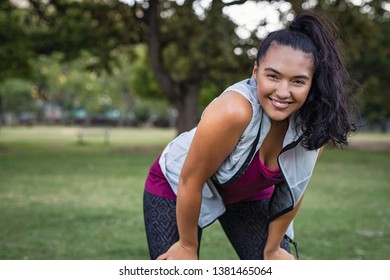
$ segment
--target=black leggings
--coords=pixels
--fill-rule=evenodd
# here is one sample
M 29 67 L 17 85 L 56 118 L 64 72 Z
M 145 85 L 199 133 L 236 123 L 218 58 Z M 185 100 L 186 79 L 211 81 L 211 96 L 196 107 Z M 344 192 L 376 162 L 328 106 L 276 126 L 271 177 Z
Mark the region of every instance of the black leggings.
M 226 206 L 226 211 L 219 219 L 224 231 L 240 259 L 248 260 L 255 259 L 263 259 L 263 250 L 267 239 L 268 221 L 268 200 L 261 200 L 259 201 L 254 201 L 237 203 Z M 176 222 L 176 200 L 162 198 L 149 193 L 145 191 L 144 196 L 144 219 L 150 258 L 155 259 L 160 255 L 168 250 L 179 238 Z M 289 243 L 286 237 L 281 241 L 281 247 L 290 252 Z M 202 230 L 199 228 L 198 236 L 200 245 Z

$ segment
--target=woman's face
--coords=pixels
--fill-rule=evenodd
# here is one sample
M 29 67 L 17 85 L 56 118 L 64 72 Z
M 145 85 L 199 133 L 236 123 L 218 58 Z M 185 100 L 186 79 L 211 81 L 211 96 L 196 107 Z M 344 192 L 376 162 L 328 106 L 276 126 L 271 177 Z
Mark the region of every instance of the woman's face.
M 256 81 L 258 97 L 263 108 L 272 121 L 279 122 L 285 120 L 291 115 L 300 109 L 306 101 L 312 83 L 313 75 L 313 63 L 314 59 L 312 55 L 292 48 L 288 46 L 284 46 L 276 44 L 272 44 L 269 48 L 266 54 L 259 62 L 255 64 L 253 71 L 253 75 Z

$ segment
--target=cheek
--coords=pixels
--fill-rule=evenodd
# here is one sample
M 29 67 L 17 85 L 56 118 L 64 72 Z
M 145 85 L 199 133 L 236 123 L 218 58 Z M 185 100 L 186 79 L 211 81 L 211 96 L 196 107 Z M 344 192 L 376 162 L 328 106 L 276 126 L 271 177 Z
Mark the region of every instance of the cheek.
M 302 92 L 302 97 L 301 98 L 303 103 L 306 102 L 307 99 L 309 95 L 310 89 L 306 89 L 306 90 Z
M 271 91 L 271 87 L 265 82 L 261 80 L 258 80 L 257 83 L 257 94 L 260 100 L 266 98 L 267 93 Z

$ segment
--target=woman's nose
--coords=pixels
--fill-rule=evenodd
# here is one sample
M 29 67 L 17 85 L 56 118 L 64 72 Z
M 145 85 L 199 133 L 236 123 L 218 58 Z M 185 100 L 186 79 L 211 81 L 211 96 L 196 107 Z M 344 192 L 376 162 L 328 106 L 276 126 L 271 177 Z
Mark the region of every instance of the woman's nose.
M 277 87 L 276 90 L 276 96 L 281 99 L 285 99 L 291 96 L 291 90 L 288 82 L 280 82 Z

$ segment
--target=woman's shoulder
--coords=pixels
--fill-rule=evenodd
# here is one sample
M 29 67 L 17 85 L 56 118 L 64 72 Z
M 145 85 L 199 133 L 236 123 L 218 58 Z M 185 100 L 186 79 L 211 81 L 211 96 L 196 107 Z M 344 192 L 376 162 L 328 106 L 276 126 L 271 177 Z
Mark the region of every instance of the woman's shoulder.
M 226 121 L 231 125 L 235 123 L 238 124 L 247 125 L 250 121 L 252 117 L 253 113 L 253 109 L 251 103 L 241 94 L 237 92 L 233 91 L 228 91 L 214 100 L 205 110 L 203 114 L 202 118 L 215 118 L 220 119 Z
M 243 96 L 243 97 L 249 101 L 254 109 L 258 108 L 261 105 L 257 96 L 257 88 L 255 80 L 253 78 L 243 80 L 236 83 L 227 88 L 222 94 L 223 95 L 231 91 L 236 92 Z

